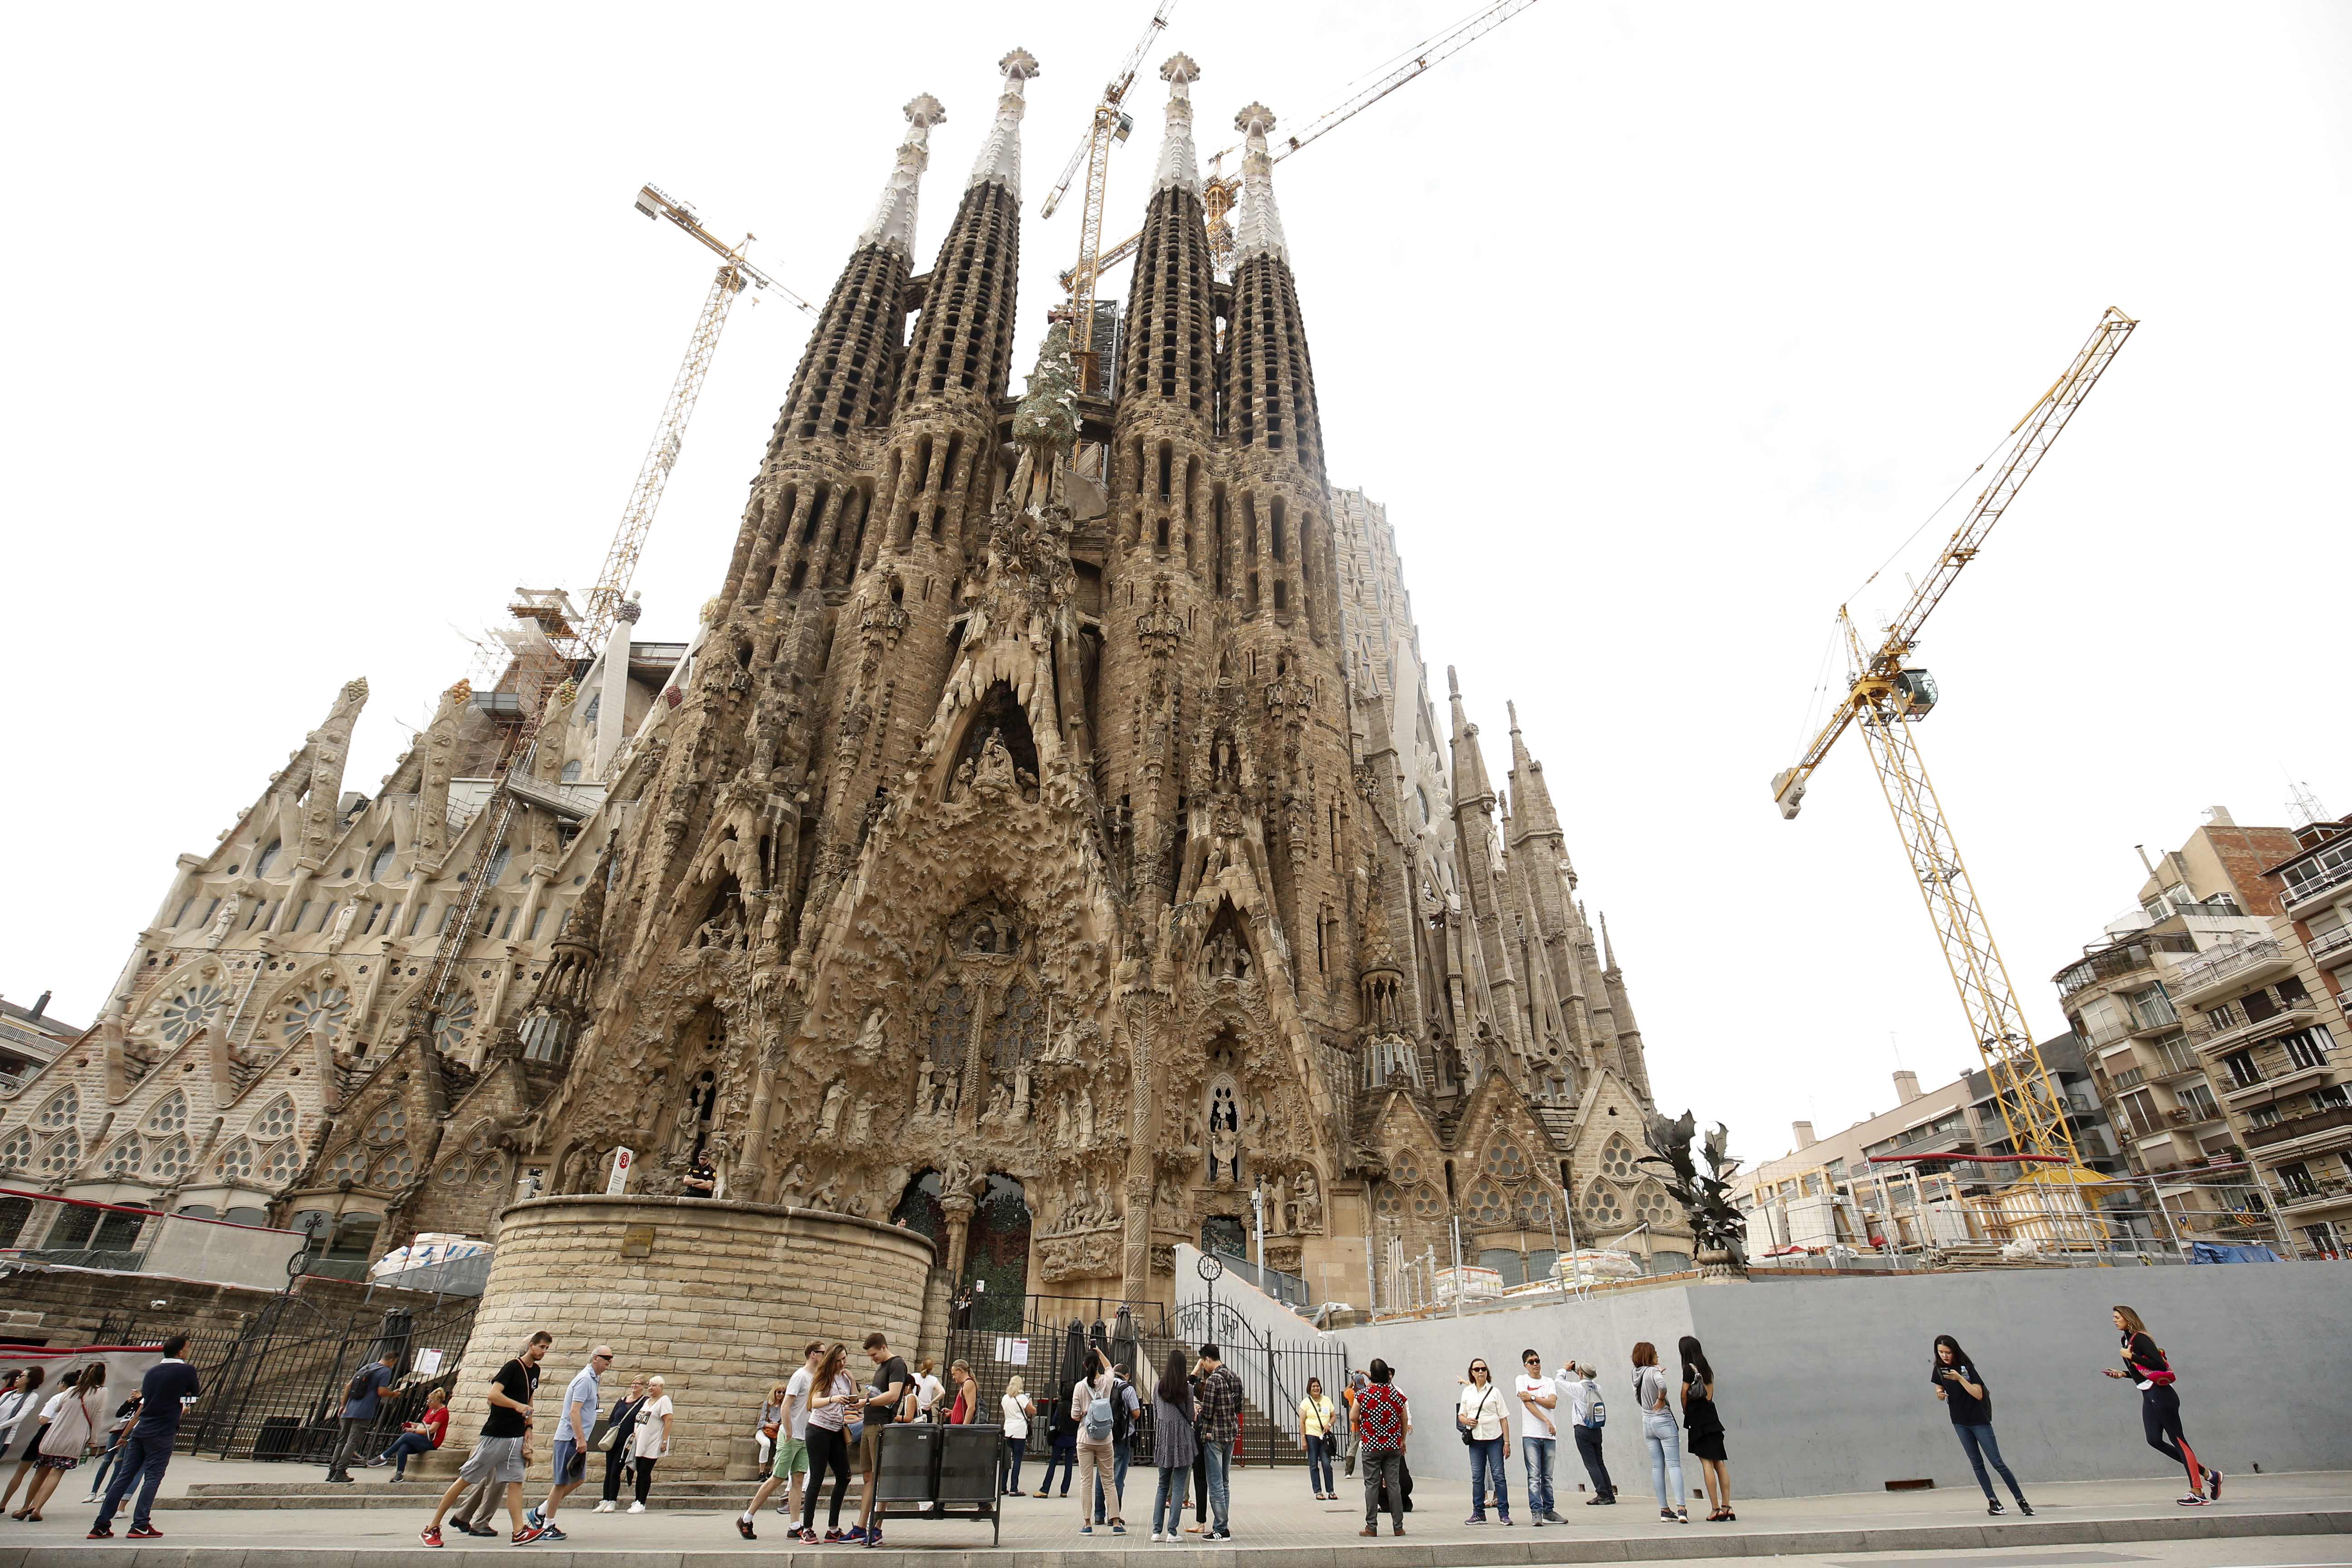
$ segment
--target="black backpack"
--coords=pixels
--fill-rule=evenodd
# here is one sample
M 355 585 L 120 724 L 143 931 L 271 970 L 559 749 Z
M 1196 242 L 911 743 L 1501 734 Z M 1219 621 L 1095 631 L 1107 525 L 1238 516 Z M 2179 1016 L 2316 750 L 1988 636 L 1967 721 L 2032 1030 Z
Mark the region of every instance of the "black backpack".
M 370 1363 L 360 1369 L 345 1390 L 344 1400 L 347 1404 L 366 1398 L 372 1391 L 374 1374 L 377 1369 L 376 1363 Z
M 1135 1408 L 1140 1398 L 1132 1384 L 1121 1379 L 1112 1392 L 1113 1439 L 1115 1443 L 1127 1443 L 1131 1436 Z

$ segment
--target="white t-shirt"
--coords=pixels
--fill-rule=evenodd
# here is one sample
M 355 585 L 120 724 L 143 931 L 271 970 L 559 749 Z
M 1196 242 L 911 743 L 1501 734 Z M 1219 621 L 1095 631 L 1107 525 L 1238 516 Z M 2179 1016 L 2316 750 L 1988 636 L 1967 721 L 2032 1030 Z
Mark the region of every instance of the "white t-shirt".
M 944 1393 L 944 1384 L 936 1375 L 926 1373 L 918 1374 L 919 1407 L 927 1414 L 937 1405 Z
M 1468 1429 L 1473 1438 L 1483 1441 L 1502 1437 L 1507 1412 L 1505 1397 L 1491 1383 L 1483 1386 L 1473 1384 L 1462 1389 L 1457 1406 L 1459 1416 L 1469 1423 Z
M 669 1443 L 664 1433 L 663 1417 L 673 1415 L 673 1400 L 666 1394 L 648 1402 L 641 1412 L 635 1427 L 636 1438 L 635 1455 L 638 1458 L 657 1460 L 667 1456 L 670 1450 Z
M 1008 1439 L 1026 1438 L 1028 1433 L 1028 1422 L 1025 1409 L 1026 1396 L 1008 1393 L 1002 1397 L 1003 1436 Z
M 793 1373 L 787 1385 L 785 1405 L 789 1437 L 805 1441 L 809 1416 L 809 1398 L 814 1384 L 814 1373 L 805 1364 Z
M 1529 1405 L 1515 1397 L 1520 1394 L 1558 1398 L 1560 1392 L 1558 1384 L 1549 1377 L 1531 1377 L 1523 1373 L 1516 1377 L 1514 1383 L 1515 1402 L 1521 1410 L 1521 1436 L 1528 1438 L 1554 1438 L 1564 1414 L 1559 1406 L 1549 1408 L 1538 1405 Z

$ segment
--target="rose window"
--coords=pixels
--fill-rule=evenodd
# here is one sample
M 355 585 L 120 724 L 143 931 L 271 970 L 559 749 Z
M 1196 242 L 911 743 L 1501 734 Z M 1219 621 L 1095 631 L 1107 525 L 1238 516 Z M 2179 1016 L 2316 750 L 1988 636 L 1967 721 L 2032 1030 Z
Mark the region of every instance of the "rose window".
M 37 1168 L 45 1174 L 55 1176 L 67 1174 L 80 1163 L 82 1151 L 78 1132 L 70 1131 L 52 1141 L 42 1152 Z
M 1595 1182 L 1587 1184 L 1579 1206 L 1588 1220 L 1600 1225 L 1612 1226 L 1623 1223 L 1624 1212 L 1618 1190 L 1603 1183 Z
M 55 1129 L 70 1126 L 79 1116 L 79 1097 L 77 1089 L 68 1087 L 51 1100 L 43 1107 L 36 1119 L 37 1124 L 43 1128 Z
M 123 1139 L 110 1150 L 103 1163 L 103 1170 L 107 1174 L 120 1176 L 134 1173 L 140 1169 L 144 1150 L 136 1136 Z
M 331 1043 L 340 1039 L 350 1010 L 349 994 L 341 986 L 328 985 L 311 988 L 286 1004 L 283 1034 L 289 1042 L 299 1040 L 314 1029 L 324 1034 Z
M 215 1167 L 215 1174 L 225 1180 L 243 1180 L 250 1177 L 253 1165 L 253 1151 L 249 1142 L 240 1139 L 233 1143 L 217 1157 Z
M 1492 1182 L 1483 1178 L 1472 1185 L 1467 1201 L 1467 1214 L 1473 1226 L 1480 1229 L 1494 1229 L 1507 1226 L 1510 1221 L 1510 1206 L 1502 1190 Z
M 1665 1222 L 1673 1214 L 1674 1205 L 1668 1194 L 1655 1182 L 1645 1182 L 1634 1194 L 1634 1208 L 1643 1220 L 1655 1225 Z
M 363 1178 L 366 1158 L 362 1151 L 351 1147 L 346 1147 L 339 1152 L 329 1163 L 327 1169 L 327 1178 L 333 1183 L 348 1179 L 356 1183 Z
M 476 1005 L 473 997 L 469 994 L 459 998 L 436 1017 L 432 1026 L 436 1047 L 446 1053 L 462 1045 L 476 1021 Z
M 370 1121 L 367 1136 L 370 1142 L 381 1144 L 398 1141 L 404 1137 L 405 1126 L 405 1109 L 396 1106 L 391 1106 L 378 1110 Z
M 1412 1205 L 1414 1215 L 1422 1220 L 1435 1220 L 1443 1217 L 1446 1211 L 1444 1201 L 1438 1190 L 1424 1182 L 1413 1188 L 1412 1194 Z
M 209 983 L 195 983 L 181 990 L 166 1001 L 161 1009 L 159 1029 L 167 1042 L 177 1046 L 216 1019 L 228 995 L 225 987 Z
M 1600 1165 L 1603 1173 L 1620 1182 L 1631 1182 L 1638 1175 L 1635 1152 L 1622 1134 L 1612 1133 L 1604 1145 L 1600 1154 Z
M 1375 1212 L 1384 1218 L 1394 1219 L 1402 1218 L 1404 1212 L 1404 1196 L 1392 1183 L 1382 1183 L 1375 1201 Z
M 33 1136 L 27 1130 L 20 1129 L 4 1142 L 0 1142 L 0 1171 L 16 1171 L 24 1169 L 32 1160 Z
M 450 1184 L 462 1184 L 469 1181 L 472 1173 L 468 1162 L 461 1157 L 453 1160 L 444 1166 L 440 1173 L 440 1180 Z
M 290 1098 L 282 1096 L 264 1110 L 254 1124 L 253 1135 L 266 1142 L 290 1135 L 295 1130 L 298 1119 L 295 1107 Z
M 1416 1163 L 1411 1153 L 1398 1153 L 1391 1163 L 1390 1180 L 1400 1187 L 1410 1187 L 1421 1181 L 1421 1174 Z
M 404 1184 L 415 1173 L 415 1157 L 405 1147 L 386 1152 L 377 1161 L 371 1177 L 371 1184 L 378 1188 L 390 1189 Z
M 187 1123 L 189 1112 L 185 1095 L 176 1090 L 156 1105 L 147 1121 L 147 1130 L 154 1133 L 167 1135 L 182 1131 Z
M 298 1146 L 289 1141 L 279 1143 L 269 1152 L 263 1164 L 262 1173 L 264 1181 L 269 1184 L 280 1186 L 291 1182 L 298 1173 L 299 1163 Z
M 1497 1139 L 1486 1151 L 1484 1164 L 1486 1173 L 1499 1180 L 1511 1181 L 1522 1179 L 1529 1173 L 1529 1167 L 1525 1155 L 1516 1142 L 1506 1137 Z
M 1521 1194 L 1520 1205 L 1523 1224 L 1531 1228 L 1556 1224 L 1555 1195 L 1548 1189 L 1531 1189 Z
M 157 1147 L 149 1163 L 148 1174 L 152 1181 L 168 1184 L 184 1175 L 192 1166 L 194 1151 L 185 1137 L 177 1137 Z

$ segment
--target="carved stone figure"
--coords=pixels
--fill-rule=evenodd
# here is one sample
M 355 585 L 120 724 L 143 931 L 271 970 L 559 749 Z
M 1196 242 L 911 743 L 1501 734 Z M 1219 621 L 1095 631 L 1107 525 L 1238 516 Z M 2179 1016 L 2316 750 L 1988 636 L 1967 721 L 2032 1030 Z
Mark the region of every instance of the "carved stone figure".
M 868 1096 L 859 1096 L 856 1101 L 852 1118 L 851 1139 L 855 1144 L 863 1147 L 870 1142 L 872 1135 L 875 1101 Z
M 1230 1185 L 1239 1182 L 1240 1146 L 1238 1112 L 1230 1087 L 1219 1087 L 1211 1109 L 1209 1129 L 1209 1179 L 1219 1185 Z
M 854 1047 L 855 1054 L 862 1060 L 869 1063 L 878 1061 L 886 1047 L 883 1009 L 878 1005 L 869 1009 Z
M 1318 1188 L 1314 1173 L 1310 1170 L 1302 1170 L 1299 1173 L 1295 1190 L 1296 1210 L 1295 1230 L 1301 1233 L 1320 1231 L 1322 1225 L 1322 1213 Z
M 844 1101 L 847 1099 L 848 1091 L 843 1080 L 835 1079 L 827 1089 L 822 1103 L 818 1125 L 818 1136 L 822 1139 L 829 1140 L 836 1136 Z
M 1078 1148 L 1083 1149 L 1093 1147 L 1095 1129 L 1095 1110 L 1090 1090 L 1082 1087 L 1076 1105 L 1076 1114 Z

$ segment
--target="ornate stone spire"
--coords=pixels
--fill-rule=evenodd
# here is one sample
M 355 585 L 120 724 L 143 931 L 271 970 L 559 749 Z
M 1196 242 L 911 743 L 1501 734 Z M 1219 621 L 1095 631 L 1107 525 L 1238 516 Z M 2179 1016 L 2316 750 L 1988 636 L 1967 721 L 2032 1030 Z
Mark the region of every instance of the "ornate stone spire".
M 858 247 L 882 245 L 911 258 L 916 228 L 919 179 L 929 161 L 928 136 L 929 128 L 946 120 L 944 108 L 934 96 L 923 92 L 908 102 L 903 110 L 911 127 L 898 149 L 896 165 L 880 195 L 871 219 L 859 237 Z
M 1192 132 L 1192 115 L 1188 85 L 1201 77 L 1198 66 L 1188 55 L 1178 53 L 1168 58 L 1160 72 L 1162 79 L 1170 83 L 1165 131 L 1153 186 L 1154 193 L 1173 186 L 1200 196 L 1201 184 Z
M 1454 668 L 1449 665 L 1447 674 L 1452 722 L 1453 789 L 1456 805 L 1484 807 L 1492 804 L 1495 796 L 1486 773 L 1477 741 L 1478 730 L 1467 718 Z M 1479 854 L 1486 853 L 1484 845 L 1477 847 Z
M 1027 50 L 1017 47 L 1000 59 L 999 68 L 1007 82 L 997 102 L 994 121 L 978 153 L 967 187 L 991 183 L 1003 184 L 1017 201 L 1020 195 L 1020 124 L 1025 110 L 1024 81 L 1040 74 L 1038 62 Z
M 1515 703 L 1506 702 L 1510 721 L 1512 763 L 1510 771 L 1512 798 L 1518 808 L 1518 826 L 1522 835 L 1559 836 L 1560 830 L 1556 810 L 1551 801 L 1540 761 L 1533 758 L 1526 744 L 1517 719 Z
M 1266 140 L 1275 124 L 1273 112 L 1261 103 L 1254 103 L 1237 113 L 1235 126 L 1245 134 L 1242 185 L 1234 218 L 1236 265 L 1255 255 L 1266 254 L 1286 258 L 1286 244 L 1271 185 L 1271 159 Z

